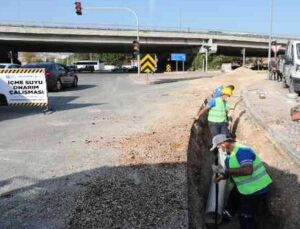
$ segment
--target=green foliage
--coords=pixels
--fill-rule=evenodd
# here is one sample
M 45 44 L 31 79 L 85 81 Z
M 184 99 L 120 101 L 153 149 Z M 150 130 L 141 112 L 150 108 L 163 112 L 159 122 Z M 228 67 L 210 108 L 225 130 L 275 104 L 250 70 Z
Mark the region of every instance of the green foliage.
M 103 61 L 106 65 L 121 65 L 122 63 L 125 59 L 130 60 L 132 56 L 124 54 L 106 53 L 90 53 L 92 54 L 86 53 L 76 53 L 66 58 L 58 60 L 58 62 L 67 65 L 71 65 L 76 62 L 80 60 L 99 60 Z
M 220 69 L 222 64 L 225 63 L 229 63 L 233 62 L 236 58 L 237 57 L 232 57 L 221 55 L 209 55 L 208 58 L 208 69 L 211 70 L 216 70 Z M 205 58 L 205 54 L 197 54 L 192 63 L 192 69 L 195 70 L 199 70 L 203 69 L 203 65 Z
M 197 54 L 197 55 L 194 59 L 191 66 L 192 68 L 192 70 L 199 70 L 203 68 L 203 60 L 205 59 L 205 55 L 203 54 Z
M 209 69 L 213 70 L 217 70 L 221 69 L 221 65 L 224 63 L 230 63 L 236 58 L 222 55 L 211 55 L 209 58 Z

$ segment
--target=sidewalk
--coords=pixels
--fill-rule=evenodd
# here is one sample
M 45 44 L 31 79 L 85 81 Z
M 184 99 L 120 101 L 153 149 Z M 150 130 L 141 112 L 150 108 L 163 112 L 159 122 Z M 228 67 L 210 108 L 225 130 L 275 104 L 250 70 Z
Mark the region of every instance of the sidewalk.
M 262 80 L 260 83 L 253 85 L 246 90 L 243 91 L 243 98 L 246 105 L 249 111 L 262 127 L 266 129 L 274 143 L 277 144 L 290 154 L 294 158 L 297 163 L 300 163 L 300 122 L 295 122 L 291 121 L 290 116 L 290 109 L 295 106 L 300 104 L 298 103 L 287 103 L 285 95 L 288 93 L 288 89 L 283 89 L 280 83 L 273 81 L 266 80 Z M 263 91 L 266 95 L 266 99 L 259 99 L 259 91 Z M 298 100 L 300 101 L 300 97 Z
M 209 72 L 178 72 L 164 73 L 146 74 L 142 73 L 140 77 L 137 76 L 137 74 L 133 74 L 129 75 L 129 78 L 133 80 L 135 83 L 144 84 L 158 84 L 175 82 L 187 80 L 191 80 L 205 78 L 209 78 L 213 76 L 220 75 L 221 75 L 220 71 L 213 71 Z

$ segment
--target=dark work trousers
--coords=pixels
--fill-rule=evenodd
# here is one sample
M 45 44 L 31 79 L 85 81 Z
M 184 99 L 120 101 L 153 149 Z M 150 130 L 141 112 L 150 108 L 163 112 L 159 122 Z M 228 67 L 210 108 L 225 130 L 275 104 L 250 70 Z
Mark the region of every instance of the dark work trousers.
M 226 134 L 224 135 L 229 136 L 228 124 L 227 122 L 217 123 L 212 122 L 208 122 L 208 124 L 211 135 L 212 138 L 219 134 Z
M 257 218 L 256 216 L 258 212 L 258 207 L 262 207 L 266 208 L 266 195 L 268 194 L 254 195 L 244 195 L 240 194 L 235 186 L 230 193 L 226 208 L 224 209 L 227 210 L 233 217 L 237 212 L 239 216 L 240 228 L 243 229 L 257 229 L 257 221 L 256 223 Z

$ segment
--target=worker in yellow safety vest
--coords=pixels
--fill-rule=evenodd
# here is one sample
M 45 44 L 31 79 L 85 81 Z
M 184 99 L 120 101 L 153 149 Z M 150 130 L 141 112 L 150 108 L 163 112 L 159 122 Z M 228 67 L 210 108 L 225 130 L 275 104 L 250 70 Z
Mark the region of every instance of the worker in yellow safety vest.
M 208 111 L 208 122 L 211 135 L 212 138 L 217 135 L 220 134 L 224 134 L 228 136 L 229 135 L 228 124 L 228 109 L 227 100 L 232 96 L 233 92 L 232 88 L 228 87 L 226 87 L 222 90 L 222 94 L 220 97 L 214 98 L 209 101 L 207 105 L 198 111 L 197 118 L 198 118 Z
M 262 203 L 266 204 L 266 196 L 268 193 L 272 180 L 260 158 L 252 149 L 233 140 L 225 135 L 220 134 L 213 138 L 213 146 L 210 150 L 218 149 L 228 154 L 225 160 L 225 169 L 220 165 L 217 166 L 213 165 L 213 171 L 216 175 L 214 179 L 216 183 L 223 179 L 231 178 L 234 184 L 234 186 L 230 193 L 227 205 L 223 212 L 223 218 L 226 220 L 231 220 L 234 215 L 238 212 L 241 229 L 257 229 L 256 215 L 258 207 Z

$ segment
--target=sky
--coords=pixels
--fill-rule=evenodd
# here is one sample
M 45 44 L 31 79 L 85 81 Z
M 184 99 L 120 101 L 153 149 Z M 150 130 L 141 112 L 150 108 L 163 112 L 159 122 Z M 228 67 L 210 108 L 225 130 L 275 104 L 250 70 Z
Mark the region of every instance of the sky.
M 195 30 L 226 31 L 235 32 L 247 32 L 263 34 L 268 34 L 270 30 L 270 16 L 271 0 L 168 0 L 81 0 L 83 8 L 83 16 L 79 16 L 75 14 L 74 3 L 77 0 L 0 0 L 1 5 L 0 10 L 0 23 L 11 22 L 19 22 L 47 24 L 58 24 L 60 23 L 74 26 L 79 25 L 94 25 L 98 24 L 102 25 L 135 26 L 135 20 L 133 16 L 126 12 L 107 11 L 97 12 L 84 9 L 85 6 L 116 7 L 128 7 L 134 10 L 139 16 L 141 27 L 176 28 Z M 274 0 L 274 24 L 273 28 L 274 34 L 281 35 L 295 35 L 300 36 L 300 28 L 299 24 L 300 0 Z

